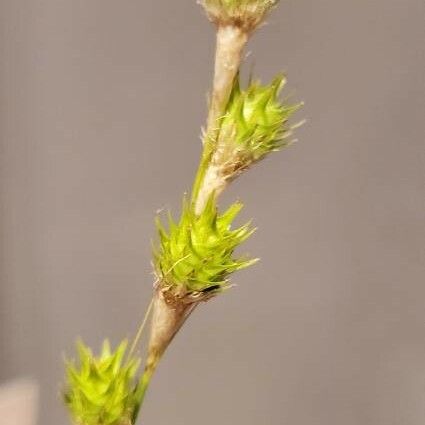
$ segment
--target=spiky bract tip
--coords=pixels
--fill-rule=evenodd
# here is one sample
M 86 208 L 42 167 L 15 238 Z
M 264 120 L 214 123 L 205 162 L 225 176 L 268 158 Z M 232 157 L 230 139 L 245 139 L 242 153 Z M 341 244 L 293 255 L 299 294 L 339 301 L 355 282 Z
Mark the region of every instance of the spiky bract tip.
M 212 294 L 228 286 L 228 278 L 230 274 L 251 264 L 256 261 L 243 258 L 235 258 L 233 254 L 236 247 L 249 237 L 254 232 L 249 223 L 233 230 L 231 228 L 231 224 L 242 207 L 242 203 L 234 203 L 224 214 L 218 214 L 214 196 L 211 195 L 203 211 L 200 215 L 195 214 L 191 205 L 185 200 L 183 204 L 181 218 L 177 224 L 169 214 L 169 230 L 165 230 L 159 219 L 157 219 L 157 227 L 160 239 L 159 246 L 154 253 L 156 273 L 162 287 L 169 289 L 177 296 L 193 295 L 195 293 L 201 295 Z
M 92 352 L 83 342 L 79 341 L 77 347 L 79 357 L 78 362 L 66 361 L 67 386 L 64 395 L 64 399 L 74 423 L 78 425 L 131 425 L 139 404 L 138 385 L 135 378 L 141 360 L 137 358 L 124 359 L 128 341 L 124 341 L 112 352 L 108 341 L 104 341 L 100 356 L 96 357 Z

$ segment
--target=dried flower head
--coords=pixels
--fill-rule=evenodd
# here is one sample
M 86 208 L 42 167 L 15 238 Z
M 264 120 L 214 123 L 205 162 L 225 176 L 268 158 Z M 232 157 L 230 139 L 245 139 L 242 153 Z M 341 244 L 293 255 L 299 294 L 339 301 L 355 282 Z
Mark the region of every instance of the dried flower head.
M 66 361 L 67 385 L 64 395 L 65 402 L 75 423 L 79 425 L 131 425 L 138 407 L 138 387 L 135 381 L 135 376 L 141 360 L 133 358 L 123 361 L 127 346 L 127 341 L 122 342 L 115 351 L 111 352 L 109 343 L 105 340 L 99 357 L 95 357 L 89 348 L 80 341 L 77 345 L 79 360 L 78 364 Z
M 266 14 L 273 6 L 277 4 L 278 0 L 201 0 L 201 3 L 205 8 L 208 18 L 218 26 L 236 26 L 248 32 L 253 31 L 262 21 Z

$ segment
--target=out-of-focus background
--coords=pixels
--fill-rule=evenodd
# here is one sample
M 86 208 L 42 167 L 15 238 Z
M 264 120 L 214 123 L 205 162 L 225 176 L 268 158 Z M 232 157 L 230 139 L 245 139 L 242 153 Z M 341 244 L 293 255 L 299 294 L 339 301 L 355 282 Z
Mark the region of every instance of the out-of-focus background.
M 245 248 L 263 261 L 233 278 L 239 286 L 197 310 L 164 358 L 145 403 L 143 424 L 204 425 L 226 424 L 355 425 L 423 425 L 425 417 L 425 9 L 424 0 L 284 0 L 250 45 L 246 68 L 266 81 L 284 69 L 289 78 L 288 93 L 307 102 L 299 117 L 309 121 L 298 133 L 299 143 L 265 161 L 238 180 L 223 198 L 222 206 L 238 197 L 246 203 L 244 218 L 254 218 L 259 230 Z M 69 423 L 60 401 L 64 352 L 71 356 L 77 335 L 96 347 L 106 335 L 115 341 L 134 332 L 148 302 L 152 285 L 150 249 L 155 211 L 160 208 L 179 209 L 182 194 L 190 188 L 200 152 L 200 126 L 204 123 L 213 56 L 213 30 L 194 1 L 88 0 L 0 0 L 0 247 L 0 383 L 19 377 L 35 378 L 41 386 L 39 425 L 60 425 Z

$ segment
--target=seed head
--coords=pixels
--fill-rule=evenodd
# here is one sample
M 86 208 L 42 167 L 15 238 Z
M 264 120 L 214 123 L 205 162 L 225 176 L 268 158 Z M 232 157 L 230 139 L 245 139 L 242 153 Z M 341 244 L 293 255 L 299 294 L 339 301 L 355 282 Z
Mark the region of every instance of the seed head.
M 135 382 L 135 376 L 141 360 L 133 358 L 123 361 L 127 346 L 127 341 L 122 342 L 115 351 L 111 352 L 109 343 L 105 340 L 99 357 L 95 357 L 89 348 L 79 341 L 77 345 L 79 357 L 78 365 L 70 361 L 66 361 L 67 387 L 64 394 L 65 402 L 75 423 L 79 425 L 131 425 L 135 412 L 138 407 L 137 386 Z
M 283 76 L 278 76 L 268 85 L 261 85 L 258 81 L 252 82 L 246 90 L 241 90 L 239 82 L 236 82 L 224 116 L 221 121 L 217 144 L 217 152 L 215 158 L 215 164 L 221 171 L 222 176 L 227 179 L 233 178 L 240 172 L 248 167 L 253 163 L 262 159 L 271 152 L 279 150 L 289 144 L 292 131 L 295 127 L 289 124 L 289 119 L 302 105 L 301 103 L 292 105 L 286 104 L 279 99 L 279 95 L 286 82 Z
M 231 273 L 248 266 L 255 261 L 244 258 L 235 258 L 233 254 L 236 247 L 249 237 L 254 232 L 249 223 L 233 230 L 231 228 L 231 223 L 242 208 L 242 203 L 234 203 L 223 215 L 217 212 L 214 196 L 211 196 L 201 214 L 197 216 L 189 203 L 184 200 L 181 219 L 177 224 L 169 214 L 169 230 L 165 230 L 158 218 L 157 227 L 160 239 L 159 246 L 154 253 L 156 271 L 162 287 L 170 289 L 175 295 L 182 296 L 189 294 L 212 294 L 226 287 L 228 282 L 228 277 Z

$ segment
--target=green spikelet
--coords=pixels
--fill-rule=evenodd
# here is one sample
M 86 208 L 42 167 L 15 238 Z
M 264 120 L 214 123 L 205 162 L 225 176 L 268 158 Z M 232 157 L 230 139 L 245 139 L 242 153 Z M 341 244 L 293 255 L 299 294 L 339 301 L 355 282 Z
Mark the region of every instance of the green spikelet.
M 258 82 L 252 82 L 246 90 L 241 90 L 238 80 L 235 85 L 225 115 L 222 120 L 217 145 L 218 146 L 215 164 L 224 178 L 231 178 L 254 162 L 262 159 L 271 152 L 276 151 L 290 143 L 289 139 L 295 126 L 289 125 L 289 119 L 303 104 L 288 105 L 279 100 L 279 95 L 286 82 L 283 76 L 278 76 L 268 85 L 262 85 Z
M 105 340 L 99 357 L 95 357 L 89 348 L 81 342 L 77 343 L 79 358 L 78 364 L 68 361 L 66 362 L 67 386 L 64 395 L 65 402 L 76 425 L 130 425 L 138 407 L 138 389 L 135 380 L 135 376 L 140 363 L 139 359 L 133 358 L 123 361 L 127 346 L 127 341 L 122 342 L 115 351 L 111 352 L 109 343 Z
M 266 13 L 274 6 L 278 3 L 278 0 L 202 0 L 201 3 L 204 7 L 210 20 L 218 25 L 224 26 L 231 25 L 240 27 L 245 30 L 250 31 L 256 28 L 263 19 Z
M 209 293 L 218 291 L 227 285 L 228 277 L 233 272 L 248 266 L 255 261 L 242 258 L 235 259 L 233 255 L 235 248 L 250 236 L 254 230 L 250 228 L 249 223 L 241 227 L 231 230 L 231 223 L 242 208 L 242 203 L 234 203 L 224 214 L 218 215 L 215 200 L 211 195 L 201 215 L 196 215 L 187 201 L 184 201 L 182 215 L 179 223 L 175 223 L 173 219 L 169 216 L 169 228 L 168 233 L 157 218 L 157 227 L 160 238 L 160 244 L 154 255 L 156 272 L 163 287 L 167 287 L 173 291 L 175 295 L 182 296 L 193 293 Z

